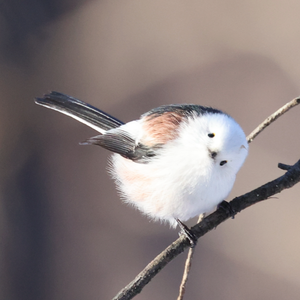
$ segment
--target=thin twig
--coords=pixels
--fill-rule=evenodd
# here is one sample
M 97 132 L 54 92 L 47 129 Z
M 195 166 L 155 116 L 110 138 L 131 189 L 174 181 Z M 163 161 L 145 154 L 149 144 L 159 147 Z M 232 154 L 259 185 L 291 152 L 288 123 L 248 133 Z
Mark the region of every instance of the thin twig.
M 190 247 L 188 253 L 187 258 L 185 264 L 184 271 L 182 279 L 179 290 L 179 294 L 177 300 L 182 300 L 184 296 L 186 285 L 188 280 L 188 276 L 190 272 L 191 268 L 193 255 L 195 250 L 195 247 Z M 201 214 L 198 219 L 197 224 L 199 224 L 203 219 L 205 215 L 206 214 Z
M 184 296 L 187 282 L 189 273 L 191 268 L 192 262 L 192 258 L 196 247 L 191 248 L 191 246 L 188 251 L 187 259 L 186 259 L 184 271 L 181 284 L 180 283 L 179 294 L 177 300 L 182 300 Z
M 281 163 L 278 163 L 278 168 L 279 168 L 286 171 L 290 169 L 292 166 L 290 165 L 285 164 Z
M 271 115 L 266 119 L 256 128 L 247 136 L 248 143 L 251 143 L 258 134 L 262 132 L 262 131 L 279 117 L 281 116 L 289 110 L 300 103 L 300 97 L 297 97 L 283 106 Z

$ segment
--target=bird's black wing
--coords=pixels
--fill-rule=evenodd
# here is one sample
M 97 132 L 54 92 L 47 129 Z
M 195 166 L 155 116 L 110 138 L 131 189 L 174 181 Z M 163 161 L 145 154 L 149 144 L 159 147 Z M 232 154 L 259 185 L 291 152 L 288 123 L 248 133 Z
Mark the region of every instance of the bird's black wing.
M 80 144 L 89 145 L 98 145 L 106 149 L 119 154 L 126 158 L 136 162 L 143 163 L 147 163 L 151 157 L 153 157 L 157 154 L 156 151 L 159 147 L 157 144 L 156 147 L 148 147 L 140 143 L 136 144 L 136 142 L 133 137 L 130 136 L 130 134 L 123 130 L 119 129 L 114 129 L 109 131 L 104 134 L 93 137 Z

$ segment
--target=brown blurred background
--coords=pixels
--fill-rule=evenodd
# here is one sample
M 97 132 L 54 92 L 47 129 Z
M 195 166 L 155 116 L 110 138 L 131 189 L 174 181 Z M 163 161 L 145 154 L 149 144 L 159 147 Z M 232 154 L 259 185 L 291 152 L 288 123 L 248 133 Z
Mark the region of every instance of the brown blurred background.
M 64 92 L 97 106 L 124 121 L 135 119 L 142 113 L 161 104 L 176 103 L 193 103 L 213 106 L 229 113 L 237 120 L 248 134 L 267 116 L 285 103 L 300 94 L 300 2 L 289 0 L 284 2 L 262 1 L 161 1 L 2 0 L 0 4 L 0 140 L 1 144 L 0 221 L 1 244 L 0 259 L 0 299 L 46 300 L 109 299 L 134 278 L 143 267 L 177 237 L 177 231 L 150 221 L 132 208 L 121 203 L 112 181 L 106 171 L 109 153 L 97 147 L 78 146 L 79 142 L 95 134 L 93 130 L 67 117 L 34 104 L 33 98 L 53 90 Z M 298 299 L 300 292 L 300 194 L 297 186 L 263 203 L 253 206 L 205 236 L 198 243 L 185 299 Z M 251 145 L 248 159 L 238 176 L 231 198 L 244 193 L 282 174 L 277 167 L 278 162 L 293 164 L 300 158 L 299 125 L 300 108 L 295 108 L 262 133 Z M 164 269 L 135 299 L 176 299 L 186 252 Z

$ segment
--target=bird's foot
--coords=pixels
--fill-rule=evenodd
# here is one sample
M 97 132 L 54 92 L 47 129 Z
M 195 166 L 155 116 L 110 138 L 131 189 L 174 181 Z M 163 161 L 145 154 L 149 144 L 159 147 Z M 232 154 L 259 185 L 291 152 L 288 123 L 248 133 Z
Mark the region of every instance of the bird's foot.
M 223 200 L 218 206 L 218 208 L 220 208 L 224 210 L 227 214 L 229 214 L 232 219 L 234 219 L 236 214 L 236 212 L 232 207 L 227 201 Z
M 188 239 L 190 243 L 190 247 L 193 248 L 196 246 L 197 242 L 197 238 L 193 232 L 183 223 L 178 219 L 176 219 L 177 222 L 181 230 L 180 234 L 182 234 Z

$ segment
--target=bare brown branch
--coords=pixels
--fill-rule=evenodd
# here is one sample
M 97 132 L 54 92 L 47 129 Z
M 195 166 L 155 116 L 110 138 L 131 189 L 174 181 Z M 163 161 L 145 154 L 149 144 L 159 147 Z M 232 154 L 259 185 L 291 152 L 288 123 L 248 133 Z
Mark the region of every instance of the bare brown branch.
M 177 300 L 182 300 L 184 296 L 187 282 L 189 273 L 191 268 L 193 255 L 196 248 L 197 247 L 190 247 L 188 253 L 187 258 L 185 264 L 184 271 L 181 284 L 180 285 L 179 290 L 179 294 Z
M 251 143 L 258 134 L 262 132 L 262 131 L 279 117 L 281 116 L 289 110 L 300 103 L 300 97 L 298 97 L 294 99 L 286 104 L 271 115 L 266 119 L 256 128 L 247 136 L 248 143 Z
M 190 247 L 188 253 L 187 258 L 185 264 L 184 271 L 181 283 L 179 289 L 179 294 L 177 300 L 182 300 L 184 296 L 189 274 L 191 269 L 193 255 L 195 250 L 195 247 Z M 197 224 L 198 224 L 204 219 L 205 215 L 206 214 L 201 214 L 198 219 Z

